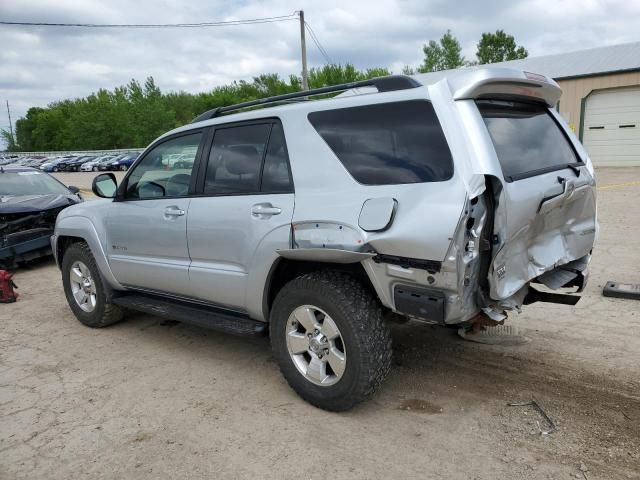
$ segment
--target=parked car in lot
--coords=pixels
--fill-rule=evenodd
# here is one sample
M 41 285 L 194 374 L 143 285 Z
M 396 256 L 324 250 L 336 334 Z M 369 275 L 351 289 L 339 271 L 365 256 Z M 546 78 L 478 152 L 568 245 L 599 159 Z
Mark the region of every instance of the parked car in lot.
M 68 208 L 59 215 L 52 241 L 69 307 L 82 324 L 100 328 L 121 320 L 126 310 L 133 309 L 238 334 L 269 334 L 274 356 L 291 388 L 312 404 L 328 410 L 343 411 L 372 395 L 391 367 L 391 343 L 387 319 L 404 318 L 446 326 L 469 327 L 503 322 L 509 314 L 537 301 L 575 305 L 586 282 L 588 265 L 596 234 L 596 187 L 592 164 L 582 146 L 555 108 L 562 91 L 551 78 L 516 70 L 493 67 L 455 71 L 434 82 L 427 77 L 391 76 L 215 109 L 196 118 L 193 123 L 167 133 L 151 144 L 118 186 L 112 172 L 95 176 L 92 191 L 105 199 Z M 242 111 L 247 108 L 333 92 L 345 93 L 334 98 Z M 188 155 L 189 169 L 166 169 L 181 155 Z M 537 290 L 536 284 L 572 293 Z
M 79 157 L 74 160 L 67 163 L 63 171 L 74 172 L 79 171 L 81 166 L 86 163 L 95 160 L 97 157 L 93 155 L 83 156 Z
M 57 169 L 53 171 L 69 171 L 69 167 L 70 165 L 74 165 L 76 162 L 85 157 L 79 156 L 70 156 L 65 158 L 61 161 L 57 163 L 55 167 Z
M 107 162 L 103 163 L 99 165 L 99 171 L 124 171 L 128 170 L 140 154 L 136 153 L 127 153 L 118 156 L 114 158 Z
M 5 165 L 12 164 L 19 160 L 21 158 L 16 155 L 8 155 L 0 157 L 0 166 Z
M 115 156 L 111 155 L 105 155 L 96 158 L 88 162 L 82 164 L 79 171 L 98 171 L 100 163 L 109 161 Z
M 65 162 L 76 157 L 69 155 L 65 156 L 61 156 L 50 159 L 40 165 L 40 170 L 47 172 L 58 172 L 61 168 L 60 166 L 65 164 Z
M 13 268 L 17 262 L 30 260 L 51 253 L 50 238 L 53 232 L 56 218 L 60 211 L 69 206 L 81 202 L 82 198 L 77 187 L 67 187 L 52 176 L 32 168 L 4 166 L 0 168 L 0 268 Z

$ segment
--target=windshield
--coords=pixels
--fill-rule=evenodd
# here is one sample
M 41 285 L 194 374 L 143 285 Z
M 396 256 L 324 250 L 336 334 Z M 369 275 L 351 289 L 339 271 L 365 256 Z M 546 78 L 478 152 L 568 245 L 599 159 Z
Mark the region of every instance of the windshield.
M 582 163 L 569 141 L 546 107 L 542 105 L 507 101 L 484 101 L 477 101 L 478 108 L 484 120 L 493 143 L 506 180 L 513 181 L 541 173 L 560 169 L 572 164 Z
M 69 190 L 63 185 L 48 175 L 37 171 L 31 171 L 9 172 L 5 171 L 4 173 L 0 173 L 0 196 L 21 196 L 32 195 L 69 194 Z

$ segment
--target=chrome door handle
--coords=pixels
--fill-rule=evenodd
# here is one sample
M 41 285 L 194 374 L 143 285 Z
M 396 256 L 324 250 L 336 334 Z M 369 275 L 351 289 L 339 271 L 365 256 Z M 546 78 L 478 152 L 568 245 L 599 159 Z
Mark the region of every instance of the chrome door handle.
M 173 217 L 181 216 L 185 215 L 185 211 L 175 206 L 170 206 L 172 207 L 166 207 L 164 211 L 164 215 L 166 216 Z
M 277 215 L 281 213 L 283 209 L 274 206 L 269 203 L 263 203 L 257 204 L 252 206 L 251 212 L 253 216 L 268 216 Z

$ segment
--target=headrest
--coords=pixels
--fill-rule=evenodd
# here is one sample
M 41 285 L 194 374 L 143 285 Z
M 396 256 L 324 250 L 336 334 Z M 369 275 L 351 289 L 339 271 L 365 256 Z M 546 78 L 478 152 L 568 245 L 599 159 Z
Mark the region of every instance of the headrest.
M 259 154 L 256 148 L 249 145 L 239 145 L 230 147 L 223 153 L 223 159 L 224 165 L 228 172 L 234 175 L 240 175 L 257 172 L 259 168 L 261 159 Z

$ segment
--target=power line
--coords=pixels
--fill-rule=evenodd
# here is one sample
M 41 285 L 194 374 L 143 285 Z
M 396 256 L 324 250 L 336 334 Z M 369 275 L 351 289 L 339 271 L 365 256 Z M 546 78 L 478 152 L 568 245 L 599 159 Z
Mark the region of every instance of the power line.
M 57 27 L 101 28 L 200 28 L 241 25 L 271 23 L 292 20 L 296 20 L 298 16 L 297 12 L 288 15 L 249 19 L 211 22 L 191 23 L 159 24 L 103 24 L 81 23 L 57 23 L 35 22 L 20 22 L 0 21 L 0 25 L 15 26 L 34 26 Z
M 334 63 L 324 48 L 321 44 L 315 33 L 311 27 L 308 22 L 305 21 L 305 25 L 313 41 L 324 58 L 326 63 L 328 64 L 332 64 Z

